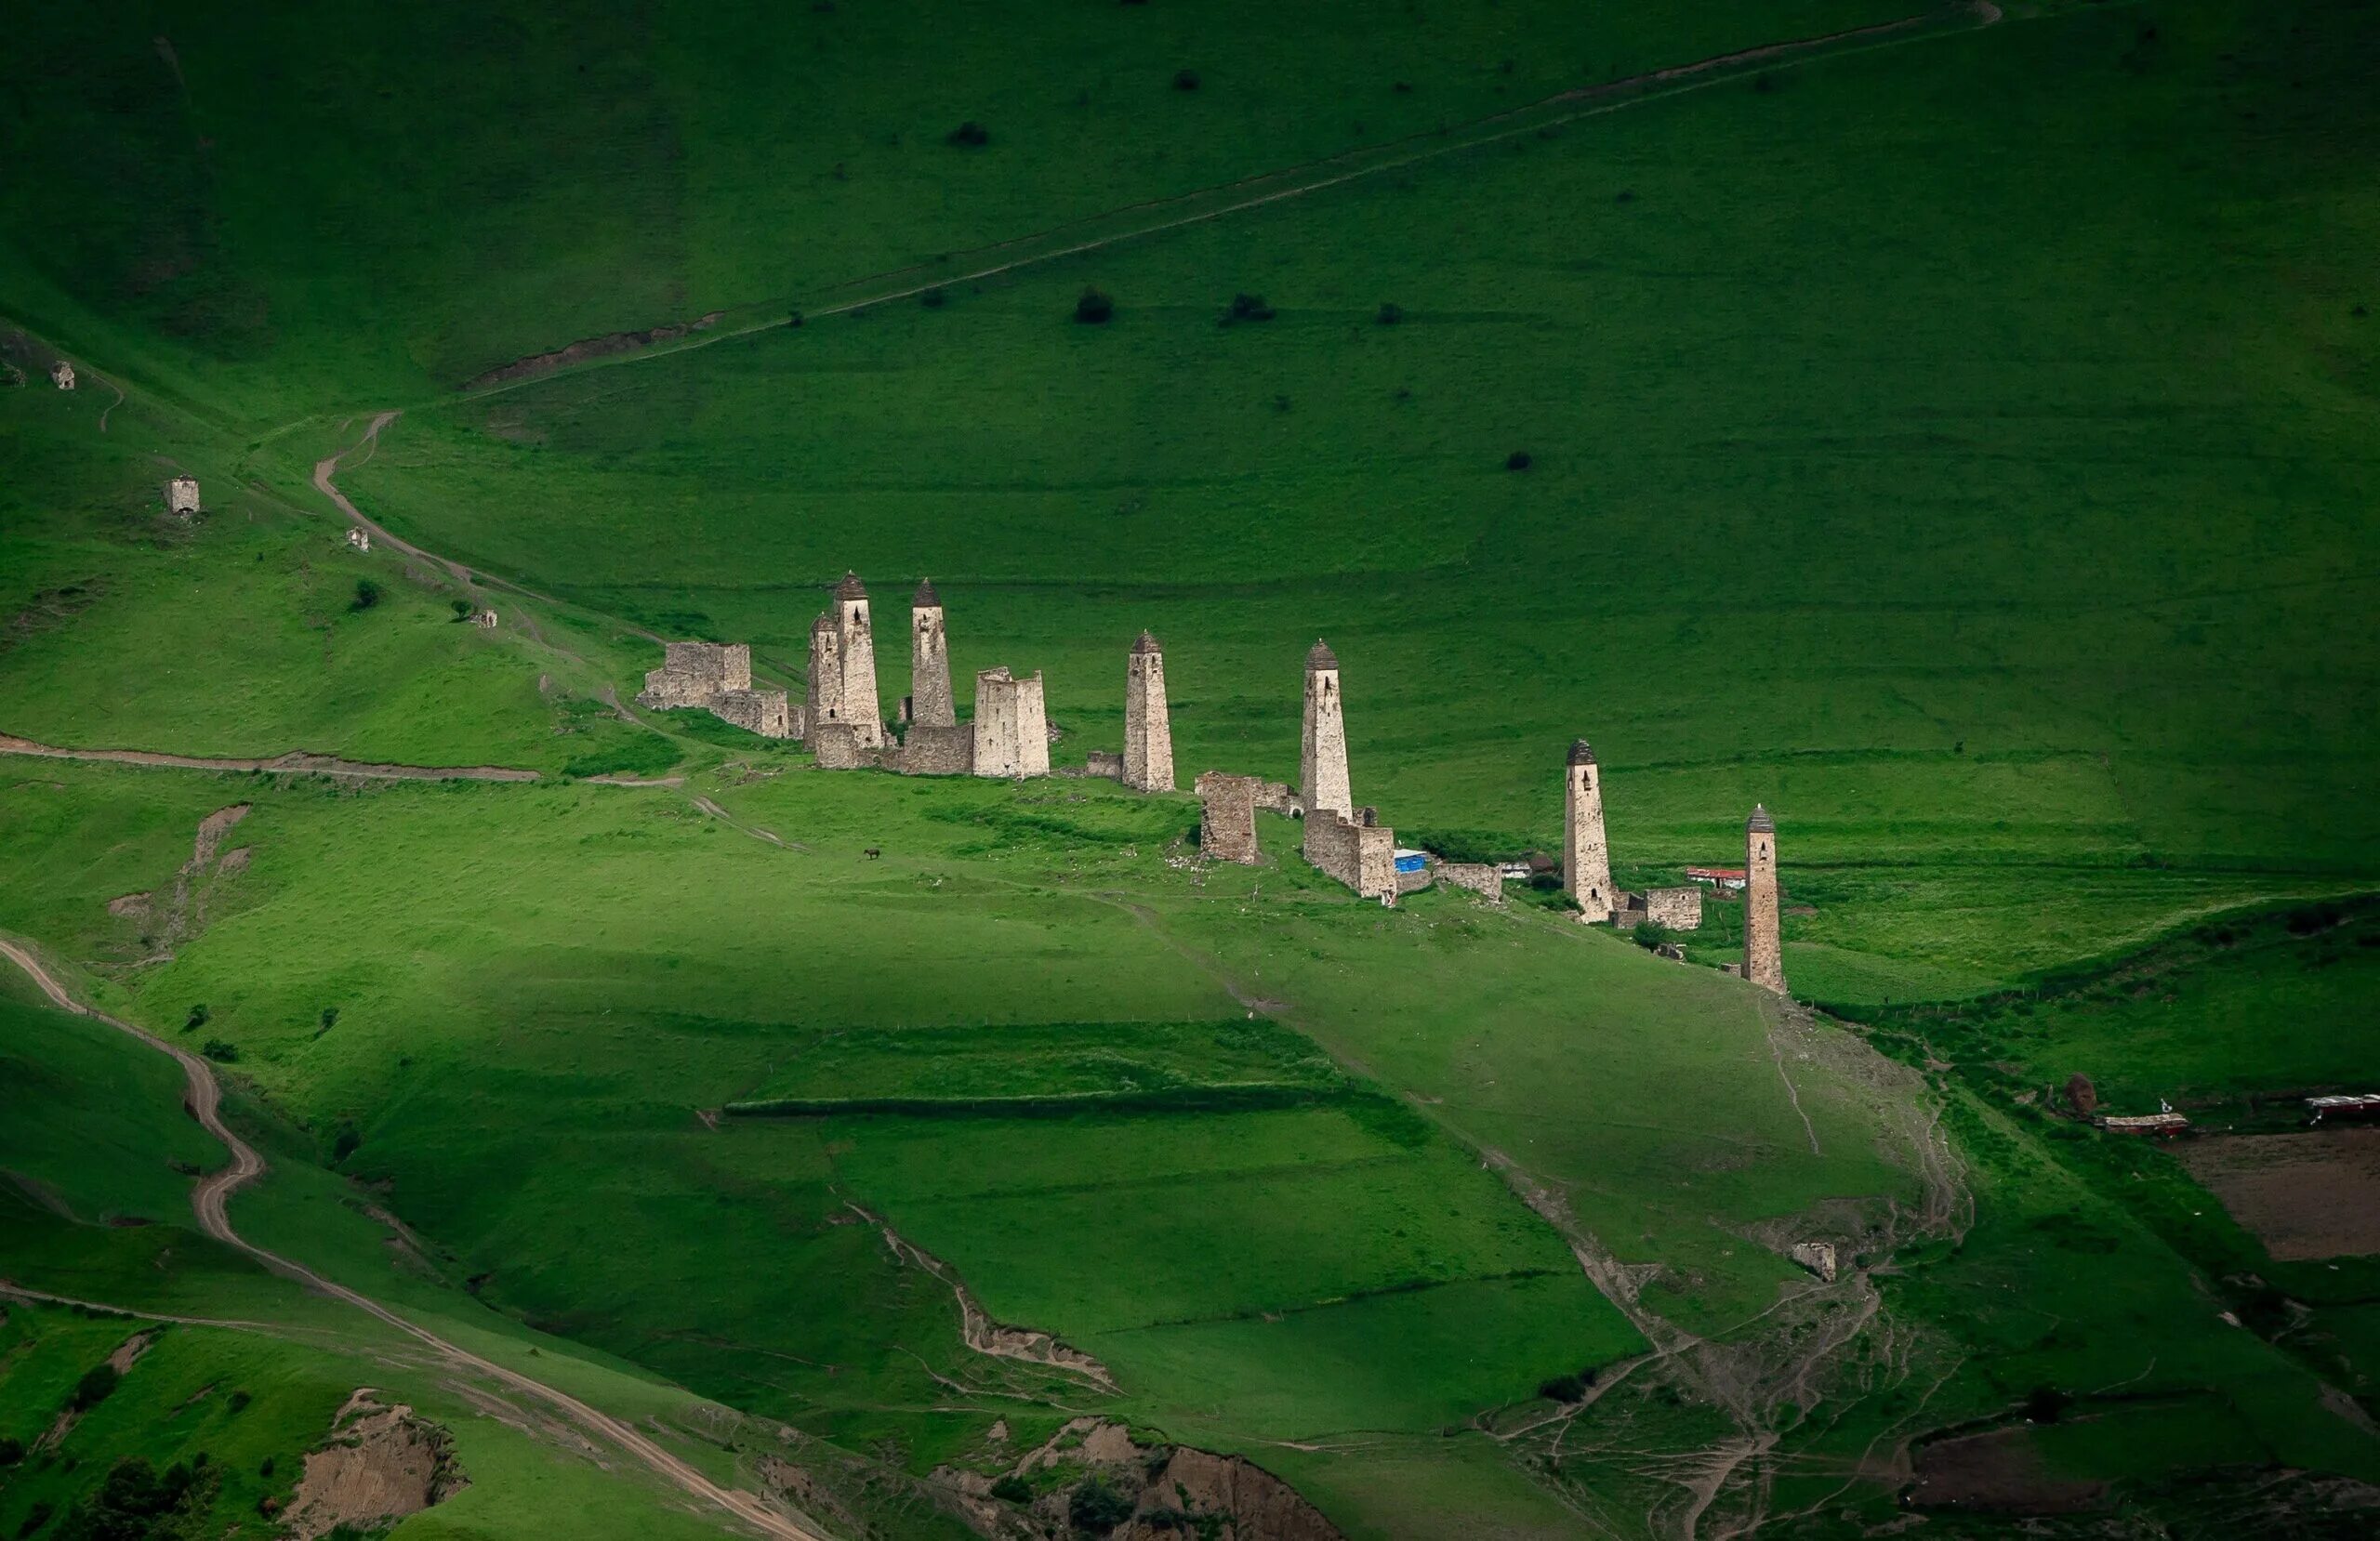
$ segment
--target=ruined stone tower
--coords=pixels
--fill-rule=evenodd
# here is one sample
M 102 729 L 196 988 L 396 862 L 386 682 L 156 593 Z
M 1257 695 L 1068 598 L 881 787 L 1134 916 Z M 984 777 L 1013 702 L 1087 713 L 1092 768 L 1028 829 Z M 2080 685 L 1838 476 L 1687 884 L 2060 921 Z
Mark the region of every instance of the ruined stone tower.
M 973 727 L 973 774 L 1005 779 L 1049 775 L 1050 771 L 1049 743 L 1042 676 L 1038 672 L 1028 678 L 1015 678 L 1004 665 L 977 675 Z
M 813 731 L 822 725 L 842 721 L 841 696 L 842 675 L 840 643 L 832 617 L 824 612 L 814 619 L 811 632 L 806 697 L 806 725 Z
M 912 639 L 912 682 L 910 721 L 919 726 L 946 729 L 957 725 L 943 609 L 931 580 L 921 581 L 913 599 Z
M 1598 923 L 1610 919 L 1614 907 L 1598 764 L 1588 742 L 1580 738 L 1570 746 L 1566 775 L 1566 806 L 1563 876 L 1565 890 L 1578 902 L 1581 923 Z
M 869 605 L 866 588 L 854 573 L 848 571 L 834 591 L 836 625 L 841 665 L 840 715 L 853 730 L 854 745 L 862 749 L 879 748 L 883 743 L 883 720 L 875 671 Z
M 1352 816 L 1353 811 L 1337 659 L 1326 644 L 1318 639 L 1307 654 L 1300 784 L 1308 818 L 1326 810 Z
M 1777 874 L 1774 823 L 1763 805 L 1757 805 L 1747 822 L 1744 978 L 1766 989 L 1784 994 L 1788 991 L 1782 968 L 1779 929 L 1779 899 Z
M 1162 650 L 1154 636 L 1144 629 L 1131 648 L 1128 663 L 1123 784 L 1144 792 L 1174 791 L 1175 783 Z

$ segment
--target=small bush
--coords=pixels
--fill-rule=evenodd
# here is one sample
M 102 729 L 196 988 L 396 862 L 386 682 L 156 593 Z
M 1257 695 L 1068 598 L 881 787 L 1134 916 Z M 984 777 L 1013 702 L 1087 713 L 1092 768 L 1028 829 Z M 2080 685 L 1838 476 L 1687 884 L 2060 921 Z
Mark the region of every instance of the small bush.
M 2067 1409 L 2072 1405 L 2074 1398 L 2052 1387 L 2038 1386 L 2027 1395 L 2023 1414 L 2029 1421 L 2038 1424 L 2054 1424 L 2058 1422 Z
M 1075 310 L 1075 319 L 1079 324 L 1104 324 L 1111 319 L 1114 312 L 1114 304 L 1110 296 L 1095 287 L 1085 288 L 1078 297 Z
M 1276 313 L 1262 296 L 1243 292 L 1235 295 L 1223 319 L 1223 323 L 1227 325 L 1239 321 L 1261 322 L 1272 320 Z
M 334 1165 L 344 1163 L 360 1147 L 361 1138 L 360 1133 L 352 1124 L 344 1124 L 339 1127 L 333 1143 L 333 1155 Z
M 356 583 L 353 599 L 349 608 L 351 612 L 360 612 L 375 607 L 381 599 L 381 589 L 369 579 L 361 579 Z
M 1504 468 L 1510 471 L 1521 471 L 1528 469 L 1534 462 L 1528 452 L 1516 450 L 1508 455 Z
M 211 1014 L 207 1007 L 203 1004 L 197 1004 L 191 1007 L 182 1029 L 183 1033 L 192 1031 L 206 1024 L 211 1018 Z
M 23 1444 L 20 1439 L 13 1437 L 0 1437 L 0 1469 L 15 1466 L 21 1461 L 24 1452 Z
M 1196 71 L 1185 68 L 1176 72 L 1172 80 L 1172 86 L 1175 90 L 1184 92 L 1195 92 L 1200 88 L 1200 78 Z
M 939 286 L 923 290 L 919 296 L 920 305 L 925 309 L 933 310 L 942 308 L 946 302 L 946 293 Z
M 324 1008 L 319 1015 L 319 1033 L 325 1033 L 335 1026 L 339 1017 L 338 1008 Z
M 274 1456 L 267 1455 L 260 1464 L 258 1470 L 259 1477 L 268 1479 L 273 1476 L 276 1469 L 276 1461 Z
M 54 1506 L 49 1500 L 36 1500 L 29 1508 L 16 1533 L 17 1536 L 20 1538 L 31 1536 L 45 1526 L 54 1512 Z
M 1630 933 L 1632 942 L 1646 951 L 1655 951 L 1673 941 L 1672 935 L 1666 928 L 1648 920 L 1635 925 Z
M 1379 306 L 1375 319 L 1378 325 L 1395 325 L 1401 323 L 1404 319 L 1404 313 L 1400 306 L 1392 302 L 1383 302 Z
M 955 147 L 978 148 L 987 145 L 989 141 L 988 131 L 980 124 L 971 120 L 961 124 L 946 136 L 946 142 Z
M 1077 1529 L 1096 1535 L 1105 1535 L 1131 1516 L 1134 1507 L 1133 1498 L 1108 1486 L 1101 1478 L 1094 1476 L 1075 1490 L 1068 1501 L 1068 1521 Z
M 240 1058 L 240 1051 L 235 1044 L 218 1038 L 210 1038 L 204 1046 L 202 1051 L 207 1059 L 227 1064 L 236 1062 Z
M 120 1380 L 119 1373 L 110 1364 L 102 1363 L 86 1372 L 78 1382 L 72 1395 L 70 1405 L 79 1411 L 89 1409 L 105 1401 L 115 1390 Z
M 803 326 L 805 318 L 800 310 L 797 310 L 789 312 L 786 325 L 790 328 L 798 329 Z
M 243 1390 L 235 1390 L 227 1400 L 228 1410 L 235 1415 L 243 1411 L 252 1402 L 252 1394 Z
M 989 1490 L 992 1496 L 1005 1502 L 1021 1505 L 1029 1503 L 1033 1497 L 1031 1486 L 1021 1476 L 1012 1473 L 1001 1477 L 992 1484 Z
M 1538 1394 L 1540 1398 L 1565 1403 L 1577 1403 L 1583 1400 L 1585 1390 L 1584 1384 L 1579 1376 L 1567 1374 L 1550 1378 L 1539 1386 Z

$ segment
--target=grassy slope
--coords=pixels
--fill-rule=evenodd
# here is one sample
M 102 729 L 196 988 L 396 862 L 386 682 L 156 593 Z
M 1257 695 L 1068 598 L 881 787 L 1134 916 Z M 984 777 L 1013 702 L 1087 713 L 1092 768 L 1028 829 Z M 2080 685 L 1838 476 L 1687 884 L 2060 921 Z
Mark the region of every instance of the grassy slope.
M 2364 86 L 2360 13 L 2308 12 L 2297 35 L 2241 15 L 2137 7 L 2011 24 L 1804 66 L 1764 93 L 1740 81 L 1020 275 L 928 311 L 909 303 L 411 417 L 352 482 L 360 498 L 426 538 L 668 627 L 744 638 L 795 665 L 818 583 L 855 564 L 895 616 L 911 573 L 931 571 L 950 604 L 960 674 L 998 662 L 1050 669 L 1054 717 L 1102 743 L 1117 738 L 1118 653 L 1143 624 L 1168 640 L 1183 764 L 1290 771 L 1299 649 L 1324 631 L 1344 661 L 1358 788 L 1402 825 L 1548 843 L 1559 745 L 1583 731 L 1604 752 L 1620 855 L 1646 867 L 1730 855 L 1741 810 L 1759 797 L 1778 810 L 1819 914 L 1798 923 L 1824 996 L 1961 992 L 2264 893 L 2369 879 L 2367 643 L 2338 626 L 2371 581 L 2332 555 L 2369 543 L 2372 330 L 2350 315 L 2373 212 L 2353 180 Z M 1100 330 L 1064 320 L 1085 280 L 1118 296 L 1119 319 Z M 1212 318 L 1234 289 L 1263 291 L 1281 317 L 1221 330 Z M 1402 327 L 1370 323 L 1382 298 L 1407 307 Z

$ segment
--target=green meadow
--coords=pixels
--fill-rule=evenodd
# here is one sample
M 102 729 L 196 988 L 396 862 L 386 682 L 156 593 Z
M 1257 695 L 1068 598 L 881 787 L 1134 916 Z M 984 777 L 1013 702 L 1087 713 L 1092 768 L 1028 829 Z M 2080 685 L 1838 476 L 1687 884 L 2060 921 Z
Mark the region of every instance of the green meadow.
M 1261 1465 L 1350 1536 L 1841 1535 L 1923 1521 L 1944 1533 L 2352 1534 L 2380 1501 L 2375 1261 L 2273 1258 L 2167 1149 L 2093 1130 L 2043 1094 L 2083 1073 L 2109 1112 L 2176 1102 L 2210 1126 L 2280 1130 L 2307 1091 L 2373 1087 L 2373 591 L 2380 11 L 2350 0 L 2196 5 L 1343 6 L 641 7 L 564 20 L 505 3 L 333 15 L 170 4 L 27 18 L 1 63 L 0 404 L 0 733 L 62 747 L 535 770 L 536 782 L 377 781 L 0 757 L 0 921 L 84 999 L 209 1056 L 270 1174 L 231 1201 L 238 1231 L 509 1368 L 637 1423 L 684 1461 L 853 1537 L 988 1534 L 958 1496 L 1083 1415 Z M 373 1385 L 449 1430 L 470 1484 L 398 1536 L 701 1535 L 734 1526 L 517 1396 L 197 1232 L 189 1188 L 226 1156 L 179 1109 L 180 1070 L 106 1024 L 53 1011 L 11 970 L 0 982 L 0 1333 L 1 1534 L 59 1535 L 124 1456 L 199 1473 L 205 1534 L 263 1536 L 350 1391 Z M 1742 906 L 1715 895 L 1678 961 L 1570 920 L 1550 892 L 1358 903 L 1265 814 L 1256 867 L 1197 862 L 1197 802 L 1070 776 L 1018 784 L 819 772 L 801 747 L 630 703 L 664 637 L 749 641 L 763 681 L 801 691 L 808 625 L 847 567 L 871 585 L 886 704 L 908 690 L 905 607 L 922 575 L 946 604 L 961 713 L 978 669 L 1045 670 L 1060 768 L 1121 744 L 1124 650 L 1144 626 L 1165 642 L 1177 767 L 1296 779 L 1300 659 L 1320 635 L 1342 660 L 1355 791 L 1409 843 L 1471 861 L 1559 849 L 1563 750 L 1593 742 L 1623 886 L 1736 863 L 1755 800 L 1778 819 L 1789 1003 L 1737 981 Z M 1966 1437 L 1983 1435 L 2014 1508 L 1927 1497 Z M 586 339 L 709 319 L 700 329 L 517 379 L 487 373 Z M 970 1346 L 959 1291 L 994 1323 L 1048 1336 L 1096 1372 Z M 358 552 L 311 476 L 339 453 L 338 487 L 396 538 Z M 90 1367 L 152 1331 L 114 1391 L 58 1428 Z M 1043 1534 L 1091 1531 L 1007 1494 L 985 1512 Z M 198 475 L 205 513 L 167 517 L 160 481 Z M 245 804 L 212 862 L 192 856 L 201 819 Z M 1831 1283 L 1786 1256 L 1817 1237 L 1839 1250 Z M 1653 81 L 1633 78 L 1773 44 L 1807 45 Z

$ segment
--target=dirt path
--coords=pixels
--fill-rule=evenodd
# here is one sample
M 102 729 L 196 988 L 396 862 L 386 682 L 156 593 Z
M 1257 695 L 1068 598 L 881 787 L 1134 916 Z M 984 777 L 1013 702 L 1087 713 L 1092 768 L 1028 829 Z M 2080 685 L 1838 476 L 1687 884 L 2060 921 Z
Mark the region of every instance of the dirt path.
M 201 1126 L 231 1152 L 231 1165 L 201 1180 L 192 1191 L 192 1208 L 202 1229 L 210 1236 L 251 1257 L 267 1269 L 320 1294 L 351 1306 L 423 1345 L 452 1364 L 481 1374 L 557 1410 L 584 1429 L 620 1447 L 680 1490 L 723 1509 L 769 1536 L 785 1541 L 828 1541 L 781 1514 L 752 1495 L 721 1486 L 635 1429 L 560 1390 L 478 1355 L 428 1331 L 364 1296 L 240 1237 L 228 1219 L 227 1205 L 231 1194 L 266 1171 L 264 1159 L 227 1126 L 220 1115 L 221 1088 L 206 1060 L 133 1024 L 78 1003 L 27 948 L 0 937 L 0 955 L 25 973 L 59 1008 L 106 1023 L 176 1059 L 187 1077 L 186 1106 Z
M 215 758 L 132 750 L 71 749 L 47 745 L 0 733 L 0 754 L 84 761 L 238 772 L 261 771 L 278 774 L 318 774 L 359 780 L 459 780 L 498 782 L 534 782 L 542 779 L 537 770 L 498 767 L 424 767 L 351 761 L 294 750 L 270 758 Z

